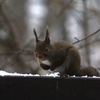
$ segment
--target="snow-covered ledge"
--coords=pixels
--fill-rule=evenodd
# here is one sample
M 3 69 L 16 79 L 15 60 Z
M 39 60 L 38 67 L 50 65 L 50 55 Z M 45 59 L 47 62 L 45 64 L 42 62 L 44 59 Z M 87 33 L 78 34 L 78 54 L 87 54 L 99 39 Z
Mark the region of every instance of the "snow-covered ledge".
M 0 76 L 22 76 L 26 77 L 27 76 L 41 76 L 45 77 L 43 76 L 48 77 L 56 77 L 54 78 L 59 77 L 60 77 L 59 74 L 59 72 L 57 72 L 49 74 L 44 75 L 34 74 L 35 75 L 31 74 L 27 74 L 13 73 L 9 73 L 5 71 L 1 70 L 0 71 Z M 69 78 L 100 78 L 100 77 L 95 77 L 97 76 L 90 77 L 86 76 L 76 77 L 75 75 L 73 76 L 69 76 Z
M 0 76 L 25 76 L 23 77 L 30 76 L 42 76 L 55 77 L 59 77 L 58 73 L 59 74 L 58 72 L 49 74 L 44 75 L 34 74 L 35 75 L 31 74 L 26 74 L 14 73 L 9 73 L 5 71 L 1 70 L 0 72 Z
M 100 77 L 86 77 L 88 76 L 79 77 L 71 76 L 63 78 L 58 76 L 58 73 L 49 74 L 40 76 L 41 75 L 35 74 L 37 75 L 28 74 L 10 73 L 4 71 L 0 71 L 0 100 L 35 100 L 70 100 L 100 100 Z

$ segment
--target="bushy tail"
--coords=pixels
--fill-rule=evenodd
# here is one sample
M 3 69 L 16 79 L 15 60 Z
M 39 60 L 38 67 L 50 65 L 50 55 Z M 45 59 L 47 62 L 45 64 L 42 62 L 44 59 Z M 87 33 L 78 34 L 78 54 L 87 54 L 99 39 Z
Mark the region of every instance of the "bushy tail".
M 84 75 L 91 76 L 100 76 L 100 74 L 99 69 L 98 69 L 91 67 L 84 67 L 80 69 L 80 76 L 86 76 Z

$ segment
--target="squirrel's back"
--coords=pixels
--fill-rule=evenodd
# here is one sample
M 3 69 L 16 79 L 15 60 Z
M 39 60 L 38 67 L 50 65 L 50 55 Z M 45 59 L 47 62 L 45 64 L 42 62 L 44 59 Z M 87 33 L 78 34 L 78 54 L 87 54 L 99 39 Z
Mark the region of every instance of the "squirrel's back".
M 53 50 L 55 55 L 53 56 L 57 55 L 56 56 L 60 57 L 61 60 L 63 58 L 64 59 L 63 64 L 63 65 L 65 68 L 65 73 L 69 74 L 70 75 L 79 75 L 80 64 L 81 60 L 80 62 L 80 56 L 78 50 L 71 44 L 65 41 L 59 41 L 52 43 Z
M 71 44 L 66 41 L 55 41 L 57 42 L 53 42 L 52 45 L 55 49 L 59 49 L 58 50 L 62 48 L 63 49 L 65 50 L 66 49 L 70 47 L 71 46 L 73 45 Z

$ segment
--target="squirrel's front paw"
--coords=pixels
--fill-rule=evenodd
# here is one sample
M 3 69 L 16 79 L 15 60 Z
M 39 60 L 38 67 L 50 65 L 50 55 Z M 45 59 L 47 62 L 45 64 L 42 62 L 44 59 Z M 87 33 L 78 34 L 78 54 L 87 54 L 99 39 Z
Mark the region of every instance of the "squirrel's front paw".
M 46 65 L 41 63 L 40 66 L 45 70 L 51 69 L 50 68 L 50 66 Z
M 68 74 L 64 73 L 60 73 L 59 76 L 62 77 L 68 77 Z

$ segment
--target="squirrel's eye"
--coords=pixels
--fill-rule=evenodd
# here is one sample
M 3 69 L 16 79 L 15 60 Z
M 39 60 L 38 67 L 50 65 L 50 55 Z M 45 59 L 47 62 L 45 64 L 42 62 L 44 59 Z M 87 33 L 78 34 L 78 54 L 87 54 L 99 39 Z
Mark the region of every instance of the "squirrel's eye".
M 45 50 L 48 51 L 48 49 Z

